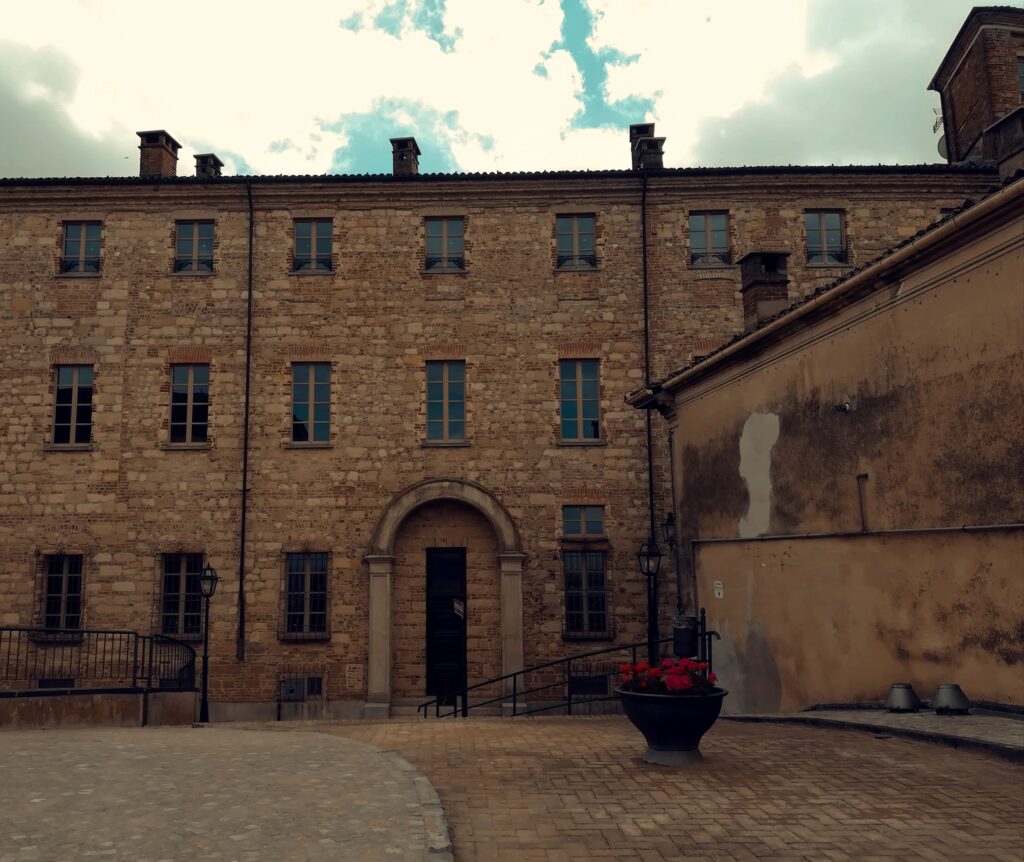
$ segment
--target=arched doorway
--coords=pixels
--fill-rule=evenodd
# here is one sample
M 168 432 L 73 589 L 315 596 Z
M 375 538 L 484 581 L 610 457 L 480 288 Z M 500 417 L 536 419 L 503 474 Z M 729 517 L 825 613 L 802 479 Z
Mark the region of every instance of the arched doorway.
M 452 501 L 470 506 L 486 518 L 494 532 L 500 576 L 500 634 L 502 675 L 521 669 L 523 665 L 523 619 L 522 574 L 525 557 L 514 522 L 504 506 L 488 491 L 476 483 L 453 479 L 431 479 L 411 486 L 393 498 L 385 508 L 374 529 L 369 550 L 365 557 L 369 570 L 369 620 L 367 717 L 388 716 L 392 697 L 391 661 L 392 651 L 392 593 L 395 559 L 395 543 L 402 523 L 413 511 L 430 503 Z

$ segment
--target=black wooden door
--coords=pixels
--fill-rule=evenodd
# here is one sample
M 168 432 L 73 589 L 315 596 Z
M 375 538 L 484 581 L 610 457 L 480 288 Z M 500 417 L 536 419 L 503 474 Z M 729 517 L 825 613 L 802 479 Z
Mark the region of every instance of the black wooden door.
M 426 556 L 426 693 L 435 697 L 466 687 L 466 548 L 427 548 Z

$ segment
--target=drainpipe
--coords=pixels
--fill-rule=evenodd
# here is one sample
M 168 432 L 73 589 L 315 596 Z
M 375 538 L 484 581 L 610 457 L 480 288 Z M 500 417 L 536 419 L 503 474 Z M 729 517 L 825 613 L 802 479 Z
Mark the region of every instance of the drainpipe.
M 643 301 L 644 368 L 645 387 L 650 387 L 651 380 L 650 329 L 647 209 L 648 174 L 645 168 L 642 172 L 641 218 Z M 658 588 L 657 575 L 648 577 L 648 658 L 651 663 L 656 662 L 659 637 L 658 628 Z M 646 412 L 646 437 L 648 482 L 649 538 L 652 543 L 655 539 L 655 500 L 652 421 L 651 410 Z
M 245 637 L 246 615 L 245 590 L 245 568 L 248 489 L 251 375 L 253 321 L 253 297 L 254 277 L 253 270 L 254 248 L 254 209 L 251 180 L 245 182 L 248 210 L 247 285 L 247 297 L 243 423 L 243 451 L 239 540 L 239 558 L 236 645 L 236 659 L 243 662 L 245 658 Z

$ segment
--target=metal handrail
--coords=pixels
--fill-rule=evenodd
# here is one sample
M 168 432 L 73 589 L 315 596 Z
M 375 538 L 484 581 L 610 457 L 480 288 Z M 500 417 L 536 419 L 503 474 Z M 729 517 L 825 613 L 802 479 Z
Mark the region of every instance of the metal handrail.
M 196 652 L 187 642 L 163 634 L 143 635 L 131 630 L 113 629 L 57 629 L 41 627 L 2 626 L 0 630 L 0 691 L 7 692 L 30 690 L 23 685 L 33 681 L 38 688 L 73 688 L 80 682 L 96 682 L 106 689 L 148 690 L 155 688 L 191 690 L 195 687 Z
M 511 699 L 513 716 L 545 711 L 566 706 L 571 714 L 573 706 L 572 683 L 572 663 L 610 653 L 627 651 L 631 653 L 632 663 L 637 663 L 637 653 L 648 647 L 648 641 L 615 645 L 542 663 L 446 693 L 421 704 L 416 709 L 426 717 L 428 709 L 433 705 L 436 718 L 441 716 L 441 701 L 454 700 L 452 711 L 444 713 L 446 717 L 467 716 L 470 710 Z M 566 686 L 566 697 L 556 704 L 527 710 L 518 710 L 519 698 L 539 691 Z M 535 672 L 549 669 L 563 664 L 567 671 L 562 680 L 530 688 L 519 688 L 519 678 Z M 467 704 L 469 692 L 485 687 L 504 682 L 511 679 L 513 683 L 511 694 L 506 693 L 472 705 Z M 576 703 L 593 702 L 613 699 L 615 695 L 599 696 L 577 698 Z M 657 640 L 658 648 L 674 640 L 670 637 Z M 458 704 L 461 699 L 461 712 Z

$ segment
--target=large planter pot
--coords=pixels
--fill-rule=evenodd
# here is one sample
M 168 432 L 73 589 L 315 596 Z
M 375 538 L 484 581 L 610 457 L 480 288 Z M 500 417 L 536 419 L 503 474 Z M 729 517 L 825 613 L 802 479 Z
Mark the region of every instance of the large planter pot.
M 616 693 L 622 702 L 626 716 L 643 735 L 649 747 L 642 758 L 647 762 L 663 765 L 677 765 L 701 760 L 699 746 L 701 739 L 718 718 L 727 690 L 718 688 L 707 694 L 699 695 L 669 695 L 632 692 L 617 688 Z

